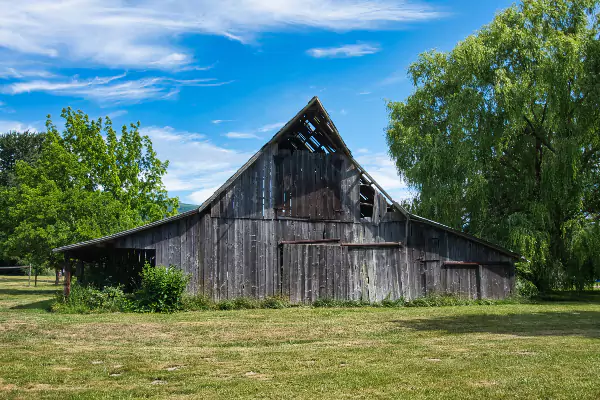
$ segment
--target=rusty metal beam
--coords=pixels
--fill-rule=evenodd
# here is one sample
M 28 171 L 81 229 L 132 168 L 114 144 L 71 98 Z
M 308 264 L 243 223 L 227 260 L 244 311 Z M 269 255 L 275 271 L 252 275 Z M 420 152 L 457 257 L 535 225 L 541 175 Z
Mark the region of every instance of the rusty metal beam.
M 338 239 L 317 239 L 313 240 L 309 239 L 305 240 L 301 240 L 281 241 L 279 243 L 280 245 L 289 244 L 310 244 L 331 243 L 335 243 L 340 242 L 340 241 L 339 237 Z
M 371 242 L 369 243 L 341 243 L 341 246 L 348 247 L 402 247 L 404 243 L 400 242 Z

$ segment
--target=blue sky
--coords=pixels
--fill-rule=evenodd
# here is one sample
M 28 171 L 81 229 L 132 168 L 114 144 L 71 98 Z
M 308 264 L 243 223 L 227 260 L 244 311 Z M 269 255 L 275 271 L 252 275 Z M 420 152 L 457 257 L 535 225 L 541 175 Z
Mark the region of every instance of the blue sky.
M 513 1 L 437 0 L 379 0 L 368 2 L 361 0 L 70 0 L 30 0 L 26 1 L 0 0 L 0 131 L 44 128 L 45 115 L 51 114 L 57 123 L 61 108 L 70 106 L 96 117 L 109 115 L 116 126 L 140 120 L 144 133 L 150 136 L 160 157 L 172 163 L 164 181 L 170 193 L 185 202 L 200 204 L 313 96 L 319 96 L 355 156 L 377 181 L 398 200 L 409 196 L 387 155 L 384 133 L 387 123 L 386 100 L 403 100 L 413 91 L 405 72 L 421 52 L 431 49 L 450 50 L 455 44 L 491 20 L 496 12 L 511 5 Z

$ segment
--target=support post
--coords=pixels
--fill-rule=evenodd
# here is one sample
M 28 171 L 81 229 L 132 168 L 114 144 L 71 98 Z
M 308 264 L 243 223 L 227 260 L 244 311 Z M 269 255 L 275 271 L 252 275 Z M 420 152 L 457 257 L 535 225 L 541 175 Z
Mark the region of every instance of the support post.
M 71 287 L 71 264 L 69 259 L 68 261 L 68 256 L 65 255 L 64 270 L 65 270 L 64 283 L 64 296 L 67 297 L 70 295 Z

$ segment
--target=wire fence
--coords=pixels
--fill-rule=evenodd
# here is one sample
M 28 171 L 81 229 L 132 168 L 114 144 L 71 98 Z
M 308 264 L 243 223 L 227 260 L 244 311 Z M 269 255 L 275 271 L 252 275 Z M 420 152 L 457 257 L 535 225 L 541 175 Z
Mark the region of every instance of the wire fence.
M 19 269 L 28 269 L 28 286 L 32 285 L 31 284 L 31 265 L 27 265 L 29 266 L 0 266 L 0 271 L 5 270 L 7 270 L 12 269 L 10 270 Z

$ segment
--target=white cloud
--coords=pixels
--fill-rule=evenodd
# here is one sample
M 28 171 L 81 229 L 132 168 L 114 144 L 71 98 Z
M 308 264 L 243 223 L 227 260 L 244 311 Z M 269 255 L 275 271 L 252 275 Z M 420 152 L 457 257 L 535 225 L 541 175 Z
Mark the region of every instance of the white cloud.
M 222 135 L 224 136 L 231 139 L 259 139 L 261 138 L 257 135 L 253 133 L 237 132 L 228 132 Z
M 385 78 L 379 82 L 380 87 L 381 86 L 387 86 L 397 84 L 402 82 L 406 80 L 406 71 L 396 71 Z
M 17 121 L 5 120 L 0 120 L 0 134 L 5 133 L 12 131 L 16 131 L 21 132 L 29 130 L 30 131 L 39 131 L 34 125 L 21 122 Z
M 31 77 L 40 78 L 50 78 L 55 76 L 55 75 L 45 70 L 41 69 L 32 69 L 28 68 L 20 69 L 22 68 L 11 67 L 4 65 L 0 65 L 0 79 L 12 79 L 33 78 Z
M 163 181 L 167 189 L 171 192 L 192 192 L 181 200 L 196 204 L 200 204 L 205 200 L 254 154 L 247 152 L 221 147 L 206 139 L 203 134 L 177 130 L 171 127 L 160 127 L 152 126 L 141 129 L 141 133 L 149 136 L 160 159 L 170 161 L 168 171 Z
M 315 48 L 307 50 L 307 54 L 316 58 L 340 58 L 359 57 L 379 52 L 381 48 L 377 45 L 367 44 L 353 44 L 349 45 L 345 45 L 337 47 L 321 48 Z
M 116 119 L 117 118 L 128 114 L 128 111 L 126 110 L 117 110 L 107 114 L 108 117 L 112 119 Z
M 368 91 L 362 91 L 364 92 L 359 92 L 358 95 L 368 95 L 372 93 Z
M 232 139 L 259 139 L 262 137 L 257 134 L 260 133 L 264 133 L 278 130 L 286 124 L 283 122 L 273 123 L 264 125 L 252 131 L 246 132 L 240 132 L 234 131 L 223 134 L 226 137 Z
M 212 124 L 219 124 L 227 122 L 232 122 L 235 120 L 226 120 L 216 119 L 211 121 Z
M 183 34 L 205 34 L 216 35 L 246 43 L 254 40 L 260 33 L 286 30 L 297 27 L 303 27 L 337 31 L 388 29 L 395 28 L 400 23 L 429 20 L 443 15 L 437 10 L 416 0 L 290 0 L 284 1 L 262 0 L 185 0 L 175 1 L 153 0 L 79 0 L 75 1 L 33 0 L 20 1 L 0 0 L 0 46 L 18 53 L 32 54 L 47 57 L 97 63 L 113 67 L 144 67 L 166 69 L 176 69 L 194 64 L 194 55 L 177 42 Z
M 367 155 L 369 149 L 358 149 L 357 153 L 366 154 L 356 157 L 357 160 L 384 190 L 390 194 L 394 200 L 399 201 L 412 197 L 406 184 L 402 181 L 397 172 L 396 166 L 393 160 L 385 153 L 371 153 Z
M 16 94 L 36 92 L 44 92 L 56 95 L 80 97 L 101 102 L 134 103 L 151 99 L 166 99 L 172 97 L 178 93 L 181 87 L 188 86 L 202 87 L 219 86 L 231 83 L 232 82 L 217 82 L 214 78 L 202 79 L 180 80 L 162 77 L 152 77 L 134 80 L 125 80 L 125 74 L 107 77 L 98 77 L 91 79 L 83 80 L 76 78 L 69 80 L 40 80 L 20 81 L 5 85 L 2 89 L 3 93 L 15 95 Z
M 257 129 L 257 132 L 261 132 L 261 133 L 273 131 L 278 130 L 284 126 L 285 124 L 285 122 L 278 122 L 276 123 L 268 124 L 261 127 Z

